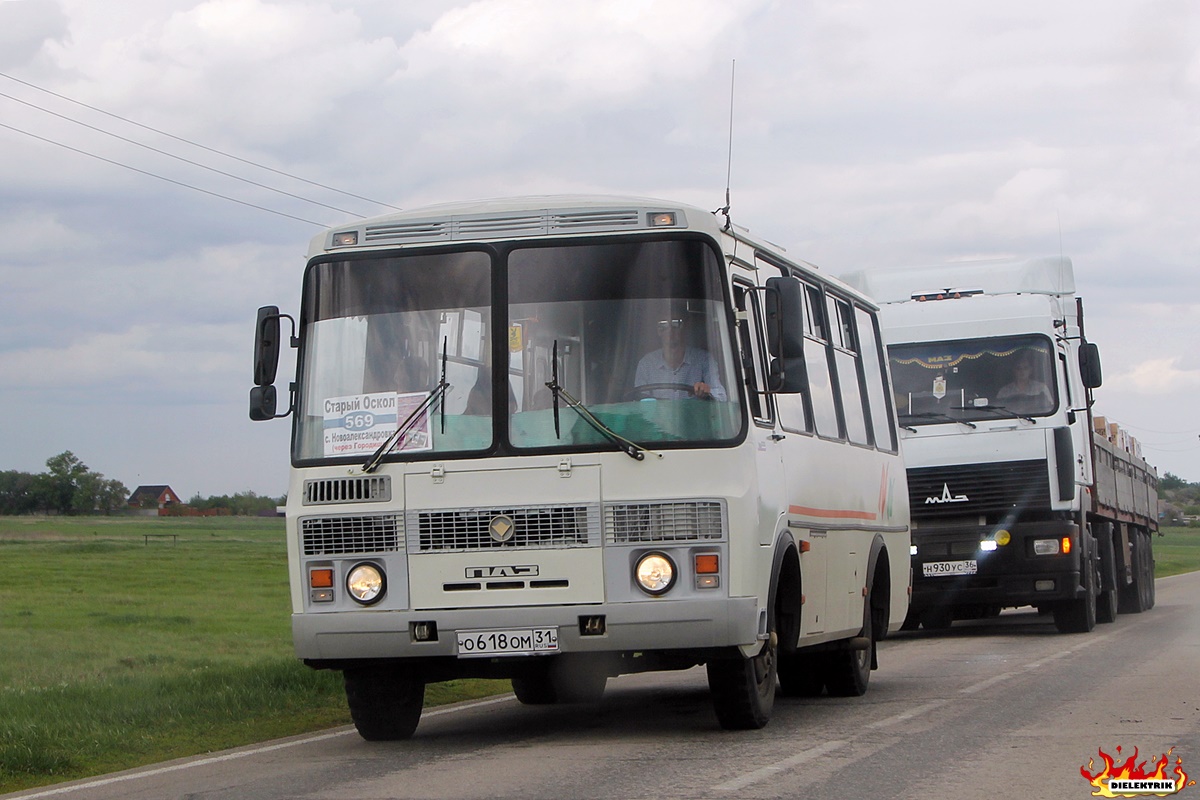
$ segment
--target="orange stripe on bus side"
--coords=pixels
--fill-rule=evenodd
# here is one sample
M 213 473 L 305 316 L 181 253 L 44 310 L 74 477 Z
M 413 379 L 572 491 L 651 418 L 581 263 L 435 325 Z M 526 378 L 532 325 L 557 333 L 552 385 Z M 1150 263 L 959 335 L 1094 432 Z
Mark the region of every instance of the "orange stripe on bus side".
M 875 512 L 837 509 L 824 509 L 792 505 L 789 508 L 789 513 L 793 514 L 836 519 L 851 519 L 874 520 L 879 517 Z

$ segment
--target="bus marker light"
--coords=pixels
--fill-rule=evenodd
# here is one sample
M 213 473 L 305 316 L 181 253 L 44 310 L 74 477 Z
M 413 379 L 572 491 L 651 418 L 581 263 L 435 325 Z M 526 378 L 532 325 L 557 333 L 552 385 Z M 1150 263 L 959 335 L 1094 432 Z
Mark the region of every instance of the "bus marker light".
M 1071 551 L 1071 541 L 1070 537 L 1063 537 L 1061 541 L 1062 543 L 1062 552 L 1065 554 L 1069 554 Z
M 695 572 L 700 575 L 707 574 L 715 574 L 719 573 L 719 556 L 716 554 L 700 554 L 695 556 Z
M 328 589 L 333 587 L 333 568 L 318 568 L 310 570 L 310 587 L 314 589 Z
M 358 231 L 349 231 L 334 234 L 332 238 L 332 245 L 336 247 L 353 246 L 358 244 Z
M 675 212 L 656 212 L 649 215 L 648 223 L 650 227 L 673 227 L 678 223 Z

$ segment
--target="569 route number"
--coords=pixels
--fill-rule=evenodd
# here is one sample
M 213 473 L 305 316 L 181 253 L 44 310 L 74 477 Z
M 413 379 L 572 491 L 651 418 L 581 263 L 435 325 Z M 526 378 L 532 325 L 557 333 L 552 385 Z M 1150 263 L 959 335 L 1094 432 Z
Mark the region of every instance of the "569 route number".
M 544 627 L 543 628 L 461 631 L 456 632 L 459 657 L 470 657 L 504 655 L 525 655 L 537 653 L 552 653 L 558 651 L 558 627 Z

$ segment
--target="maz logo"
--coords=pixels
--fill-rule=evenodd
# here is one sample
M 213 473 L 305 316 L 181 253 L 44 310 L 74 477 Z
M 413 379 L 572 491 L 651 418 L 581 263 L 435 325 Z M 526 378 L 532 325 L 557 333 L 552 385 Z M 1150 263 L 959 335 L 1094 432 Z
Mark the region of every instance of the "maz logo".
M 535 577 L 539 575 L 539 569 L 537 565 L 516 565 L 514 566 L 501 566 L 469 567 L 464 571 L 467 579 L 476 579 L 526 577 Z
M 969 498 L 965 494 L 951 495 L 948 484 L 944 484 L 942 493 L 940 497 L 927 497 L 924 504 L 933 504 L 954 503 L 969 502 Z

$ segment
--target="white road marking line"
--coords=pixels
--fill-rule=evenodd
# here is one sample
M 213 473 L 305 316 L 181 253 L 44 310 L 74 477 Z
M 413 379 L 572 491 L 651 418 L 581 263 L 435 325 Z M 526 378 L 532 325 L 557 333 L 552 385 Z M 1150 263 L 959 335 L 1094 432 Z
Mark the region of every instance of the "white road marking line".
M 947 700 L 942 699 L 930 702 L 893 716 L 863 726 L 869 729 L 875 729 L 887 727 L 905 721 L 909 720 L 946 704 Z
M 802 751 L 790 757 L 753 771 L 714 787 L 716 791 L 727 792 L 739 790 L 772 777 L 786 770 L 825 755 L 848 744 L 844 741 L 831 741 L 819 746 Z

